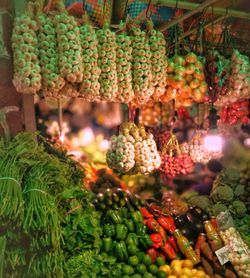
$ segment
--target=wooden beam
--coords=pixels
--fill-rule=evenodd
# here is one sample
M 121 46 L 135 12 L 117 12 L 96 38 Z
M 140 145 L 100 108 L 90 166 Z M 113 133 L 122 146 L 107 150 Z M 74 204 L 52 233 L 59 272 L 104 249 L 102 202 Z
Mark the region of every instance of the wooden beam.
M 193 9 L 187 12 L 183 15 L 176 18 L 161 25 L 158 29 L 162 32 L 179 23 L 190 17 L 199 12 L 218 1 L 219 0 L 206 0 L 206 1 L 199 5 L 198 5 Z M 181 8 L 179 0 L 178 2 L 176 2 L 178 6 L 178 8 Z
M 36 119 L 35 114 L 34 99 L 34 95 L 27 94 L 23 94 L 22 96 L 23 104 L 23 114 L 24 118 L 25 130 L 31 132 L 35 132 L 36 130 Z
M 231 9 L 224 8 L 215 6 L 213 11 L 215 15 L 226 15 L 226 14 L 230 17 L 232 17 L 246 19 L 250 20 L 250 12 L 243 11 Z M 178 8 L 180 9 L 189 10 L 193 10 L 202 5 L 202 4 L 197 3 L 193 3 L 185 1 L 180 1 L 178 0 Z M 163 6 L 174 8 L 176 7 L 176 0 L 152 0 L 151 4 L 157 4 Z M 212 8 L 210 6 L 205 13 L 210 13 L 212 12 Z

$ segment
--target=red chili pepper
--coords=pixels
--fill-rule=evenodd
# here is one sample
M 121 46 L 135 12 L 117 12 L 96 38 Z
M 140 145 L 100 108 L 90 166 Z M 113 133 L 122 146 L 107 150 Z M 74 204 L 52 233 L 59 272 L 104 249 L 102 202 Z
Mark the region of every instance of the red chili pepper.
M 151 235 L 150 236 L 150 237 L 153 243 L 153 247 L 156 248 L 156 249 L 161 247 L 162 245 L 162 238 L 160 234 L 153 234 Z
M 164 216 L 160 216 L 157 220 L 160 225 L 166 230 L 167 230 L 168 232 L 171 227 L 171 225 L 167 218 Z
M 144 219 L 143 222 L 145 226 L 146 224 L 148 220 L 149 219 Z
M 154 248 L 151 248 L 147 250 L 146 253 L 151 257 L 152 263 L 155 263 L 156 259 L 158 255 L 157 249 L 156 251 Z
M 178 247 L 177 246 L 176 241 L 174 236 L 172 236 L 168 238 L 168 242 L 172 247 L 177 254 L 179 251 Z
M 160 228 L 160 234 L 162 238 L 162 242 L 164 243 L 168 241 L 167 240 L 168 238 L 166 233 L 163 227 L 161 225 Z
M 176 259 L 176 254 L 174 250 L 171 245 L 167 242 L 161 247 L 161 249 L 164 254 L 165 255 L 171 260 Z
M 153 218 L 153 216 L 146 208 L 142 207 L 141 209 L 140 207 L 140 212 L 141 212 L 144 218 Z
M 176 230 L 176 226 L 173 218 L 169 215 L 166 216 L 166 217 L 170 223 L 171 225 L 170 233 L 171 232 L 172 233 Z
M 196 254 L 200 257 L 200 248 L 202 243 L 205 242 L 206 242 L 206 235 L 202 233 L 200 233 L 197 239 L 195 246 L 195 250 Z
M 159 224 L 155 219 L 151 218 L 147 220 L 146 225 L 151 232 L 159 233 L 160 229 L 160 225 Z

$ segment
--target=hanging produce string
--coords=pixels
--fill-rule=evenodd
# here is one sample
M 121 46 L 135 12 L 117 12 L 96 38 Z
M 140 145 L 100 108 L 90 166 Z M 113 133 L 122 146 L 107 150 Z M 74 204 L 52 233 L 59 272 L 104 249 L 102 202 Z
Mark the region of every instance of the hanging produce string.
M 150 19 L 152 15 L 152 11 L 150 5 L 151 7 L 151 0 L 149 0 L 146 12 L 146 19 Z
M 174 28 L 175 34 L 175 55 L 177 55 L 178 51 L 178 28 L 177 30 L 178 26 L 179 25 L 175 24 L 175 30 Z M 176 0 L 175 12 L 177 15 L 178 5 L 178 0 Z
M 63 123 L 62 108 L 61 100 L 62 99 L 58 98 L 58 116 L 59 132 L 59 136 L 60 140 L 63 140 Z
M 224 25 L 226 22 L 228 11 L 228 9 L 226 9 L 226 11 L 223 21 L 221 23 L 221 27 L 222 31 L 219 39 L 217 45 L 217 47 L 220 47 L 221 42 L 223 44 L 225 32 L 224 33 L 225 29 Z

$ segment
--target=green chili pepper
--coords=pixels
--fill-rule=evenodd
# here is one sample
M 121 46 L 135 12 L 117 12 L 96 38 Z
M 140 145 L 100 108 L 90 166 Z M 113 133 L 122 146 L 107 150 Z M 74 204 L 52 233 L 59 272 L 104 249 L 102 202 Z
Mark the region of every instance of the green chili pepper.
M 129 219 L 128 221 L 126 218 L 125 223 L 127 227 L 129 232 L 134 232 L 135 229 L 133 220 Z
M 135 223 L 135 230 L 138 235 L 142 235 L 147 233 L 147 229 L 146 225 L 145 225 L 142 223 Z
M 126 239 L 126 241 L 127 245 L 132 244 L 138 246 L 138 238 L 137 234 L 133 233 L 129 233 Z
M 119 212 L 114 210 L 110 210 L 107 212 L 107 216 L 114 224 L 118 224 L 122 223 L 122 218 L 120 216 Z
M 104 235 L 108 237 L 112 237 L 115 236 L 116 230 L 115 225 L 111 224 L 107 224 L 105 225 L 104 226 Z
M 142 213 L 139 211 L 134 211 L 136 212 L 132 212 L 131 215 L 132 218 L 135 223 L 143 223 L 144 219 Z
M 149 235 L 148 234 L 144 234 L 140 236 L 139 241 L 140 245 L 145 249 L 147 249 L 152 246 L 153 243 Z
M 103 251 L 107 253 L 109 253 L 111 251 L 112 247 L 112 239 L 109 237 L 105 238 L 103 238 L 102 243 Z
M 126 226 L 127 225 L 121 224 L 117 224 L 116 227 L 116 239 L 119 240 L 123 240 L 125 239 L 127 235 L 128 229 Z

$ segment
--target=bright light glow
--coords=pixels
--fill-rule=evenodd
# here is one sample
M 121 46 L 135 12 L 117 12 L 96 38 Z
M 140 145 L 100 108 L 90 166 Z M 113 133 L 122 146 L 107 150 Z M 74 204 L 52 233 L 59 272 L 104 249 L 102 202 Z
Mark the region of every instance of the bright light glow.
M 221 136 L 217 135 L 206 135 L 204 139 L 204 149 L 209 151 L 212 152 L 221 152 L 223 147 L 223 140 Z
M 60 143 L 64 143 L 65 139 L 65 134 L 63 132 L 59 137 L 59 140 L 62 142 Z
M 89 127 L 86 128 L 80 131 L 79 136 L 80 141 L 81 145 L 81 146 L 85 146 L 93 142 L 95 138 L 95 136 L 92 129 Z
M 108 150 L 110 145 L 110 142 L 107 140 L 105 139 L 101 141 L 99 145 L 101 150 L 104 151 Z
M 244 141 L 244 145 L 247 147 L 250 147 L 250 136 L 248 139 L 247 137 Z

